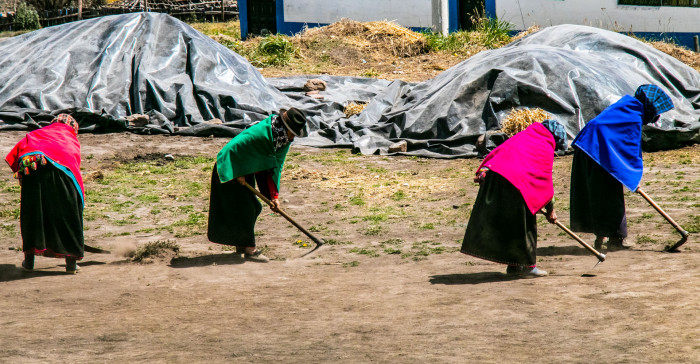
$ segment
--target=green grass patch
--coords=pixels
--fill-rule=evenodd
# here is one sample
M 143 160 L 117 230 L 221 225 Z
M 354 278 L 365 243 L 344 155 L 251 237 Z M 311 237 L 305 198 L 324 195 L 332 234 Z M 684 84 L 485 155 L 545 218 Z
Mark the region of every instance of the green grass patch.
M 362 196 L 360 195 L 352 195 L 351 197 L 350 195 L 349 202 L 350 204 L 356 206 L 364 206 L 365 204 L 365 202 Z
M 350 253 L 360 254 L 362 255 L 366 255 L 370 257 L 377 257 L 380 255 L 375 251 L 370 249 L 360 248 L 354 248 L 349 250 Z
M 349 241 L 341 241 L 333 239 L 324 239 L 325 245 L 350 245 L 353 243 Z
M 377 225 L 373 225 L 368 227 L 360 233 L 364 235 L 371 236 L 375 236 L 379 235 L 383 233 L 384 229 L 382 226 Z
M 649 236 L 645 235 L 638 235 L 636 241 L 639 244 L 656 244 L 658 241 L 655 239 Z
M 391 199 L 395 201 L 399 201 L 403 200 L 407 197 L 406 193 L 402 190 L 398 190 L 398 191 L 394 193 L 391 197 Z
M 363 217 L 363 221 L 369 221 L 375 223 L 386 221 L 388 217 L 386 213 L 382 213 L 378 214 L 375 214 L 367 215 Z

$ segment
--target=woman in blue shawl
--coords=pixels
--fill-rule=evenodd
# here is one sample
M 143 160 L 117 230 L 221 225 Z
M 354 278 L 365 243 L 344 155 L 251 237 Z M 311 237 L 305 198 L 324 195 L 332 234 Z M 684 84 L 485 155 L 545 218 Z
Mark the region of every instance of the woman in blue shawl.
M 627 229 L 623 190 L 623 185 L 633 191 L 637 191 L 643 172 L 643 164 L 641 152 L 641 126 L 657 121 L 661 113 L 671 110 L 674 106 L 668 95 L 656 85 L 642 85 L 637 90 L 634 97 L 626 95 L 618 101 L 604 110 L 581 130 L 572 144 L 575 150 L 572 168 L 570 196 L 570 218 L 572 230 L 578 232 L 594 233 L 596 237 L 595 244 L 596 249 L 601 249 L 605 239 L 609 238 L 607 246 L 608 250 L 616 250 L 630 248 L 624 241 L 627 236 Z

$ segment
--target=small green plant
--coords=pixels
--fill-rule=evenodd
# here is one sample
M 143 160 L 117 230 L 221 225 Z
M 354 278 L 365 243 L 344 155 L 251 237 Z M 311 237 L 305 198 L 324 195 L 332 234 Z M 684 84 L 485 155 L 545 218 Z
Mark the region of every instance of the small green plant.
M 386 240 L 379 243 L 380 246 L 393 245 L 402 245 L 404 241 L 400 238 L 393 238 Z
M 371 236 L 375 236 L 380 235 L 383 231 L 383 230 L 382 226 L 377 225 L 375 226 L 370 226 L 365 229 L 362 233 L 365 235 Z
M 349 241 L 340 241 L 333 239 L 325 239 L 325 245 L 349 245 L 353 243 Z
M 384 251 L 387 254 L 401 254 L 401 250 L 393 248 L 385 248 Z
M 349 199 L 349 203 L 352 205 L 358 206 L 362 206 L 365 205 L 365 201 L 363 199 L 361 195 L 352 195 Z
M 282 35 L 269 35 L 262 39 L 251 58 L 250 62 L 254 65 L 261 67 L 276 66 L 282 66 L 287 65 L 298 52 L 298 50 L 286 36 Z
M 651 237 L 644 235 L 639 235 L 636 240 L 637 243 L 640 244 L 656 244 L 657 242 L 657 240 Z
M 369 69 L 362 71 L 360 74 L 361 77 L 371 78 L 375 78 L 379 77 L 380 73 L 372 68 L 369 68 Z
M 386 213 L 382 213 L 378 214 L 374 214 L 365 216 L 362 219 L 365 221 L 370 221 L 376 223 L 380 222 L 385 221 L 389 218 L 388 217 Z
M 456 53 L 470 42 L 470 36 L 468 31 L 459 31 L 457 32 L 449 33 L 446 37 L 440 33 L 428 32 L 424 34 L 426 38 L 427 47 L 432 51 L 444 51 L 452 53 Z
M 39 16 L 37 11 L 31 6 L 23 2 L 19 6 L 16 13 L 14 21 L 14 25 L 16 30 L 33 30 L 41 28 L 39 21 Z
M 360 262 L 358 261 L 353 261 L 349 262 L 343 263 L 343 267 L 346 268 L 352 267 L 356 267 L 360 265 Z
M 506 21 L 495 18 L 490 18 L 483 16 L 476 21 L 476 31 L 482 34 L 484 38 L 482 41 L 484 46 L 491 49 L 499 47 L 506 43 L 510 38 L 510 33 L 513 29 L 513 24 Z
M 391 197 L 392 200 L 396 201 L 400 201 L 406 198 L 406 195 L 404 191 L 400 190 L 396 191 Z
M 150 242 L 138 248 L 131 259 L 134 262 L 143 262 L 147 261 L 151 258 L 156 257 L 164 257 L 167 251 L 172 251 L 176 255 L 179 253 L 180 247 L 179 245 L 171 241 L 165 241 L 157 240 L 159 241 Z
M 419 228 L 423 230 L 433 230 L 435 228 L 433 223 L 426 223 L 422 225 Z
M 349 252 L 363 255 L 366 255 L 370 257 L 378 257 L 379 255 L 376 251 L 368 249 L 360 248 L 354 248 L 350 250 L 349 251 Z
M 691 216 L 691 222 L 687 224 L 683 225 L 689 233 L 696 233 L 700 232 L 700 215 L 695 215 Z

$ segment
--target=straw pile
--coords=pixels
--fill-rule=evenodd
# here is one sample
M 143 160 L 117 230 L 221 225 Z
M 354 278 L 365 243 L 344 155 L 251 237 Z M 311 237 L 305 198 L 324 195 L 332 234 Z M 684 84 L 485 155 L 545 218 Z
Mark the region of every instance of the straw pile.
M 359 103 L 351 102 L 344 108 L 344 112 L 347 118 L 348 117 L 361 113 L 367 105 L 367 103 Z
M 511 38 L 509 42 L 511 43 L 524 37 L 533 33 L 537 32 L 542 29 L 537 25 L 532 25 L 534 26 L 530 26 L 527 30 L 519 32 L 519 33 L 512 37 Z
M 684 47 L 679 46 L 674 44 L 658 41 L 652 42 L 646 42 L 651 46 L 675 58 L 696 70 L 700 72 L 700 54 L 694 52 Z
M 425 37 L 421 34 L 410 30 L 393 22 L 386 21 L 364 22 L 359 22 L 347 19 L 342 19 L 337 22 L 324 27 L 314 28 L 307 28 L 300 36 L 301 40 L 308 44 L 313 43 L 319 38 L 343 39 L 343 43 L 354 46 L 359 49 L 371 50 L 388 52 L 395 56 L 406 57 L 413 56 L 427 52 L 427 42 Z
M 502 121 L 500 130 L 510 137 L 525 129 L 534 122 L 542 122 L 552 117 L 550 114 L 540 108 L 530 109 L 525 108 L 517 110 L 513 109 Z

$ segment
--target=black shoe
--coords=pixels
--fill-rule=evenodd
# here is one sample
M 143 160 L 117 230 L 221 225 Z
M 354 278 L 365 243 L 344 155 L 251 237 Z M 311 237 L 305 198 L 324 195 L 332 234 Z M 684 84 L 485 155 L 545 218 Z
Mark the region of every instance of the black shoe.
M 79 268 L 75 259 L 66 258 L 66 273 L 71 274 L 76 274 L 79 272 Z
M 34 263 L 32 258 L 29 262 L 25 257 L 25 261 L 24 259 L 21 265 L 23 271 L 29 272 L 33 271 L 33 267 Z
M 522 266 L 508 265 L 506 270 L 506 274 L 510 275 L 514 275 L 523 273 L 523 268 Z

